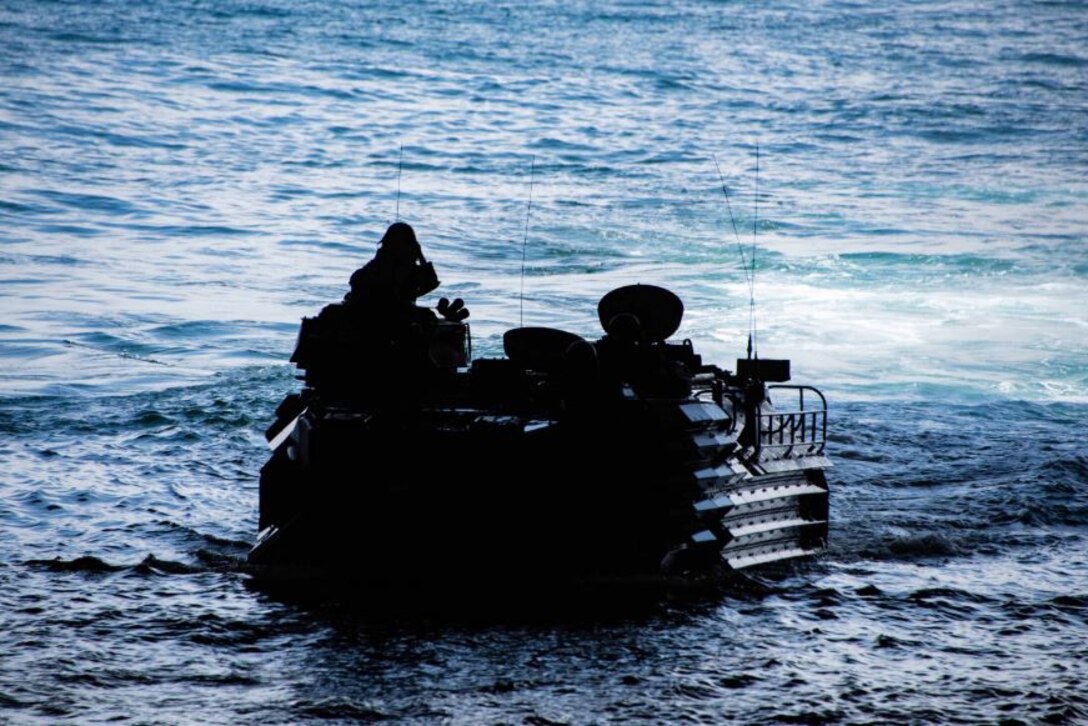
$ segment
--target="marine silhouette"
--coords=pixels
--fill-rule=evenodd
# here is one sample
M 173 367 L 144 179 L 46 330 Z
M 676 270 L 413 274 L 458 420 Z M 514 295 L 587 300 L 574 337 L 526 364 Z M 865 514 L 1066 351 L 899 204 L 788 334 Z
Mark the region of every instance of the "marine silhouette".
M 306 382 L 329 400 L 341 400 L 388 410 L 409 411 L 432 384 L 438 374 L 461 362 L 460 356 L 452 358 L 440 342 L 450 336 L 461 338 L 463 325 L 450 331 L 450 322 L 460 324 L 470 313 L 459 298 L 452 304 L 443 297 L 436 305 L 441 317 L 432 310 L 417 304 L 418 299 L 441 285 L 432 263 L 427 262 L 412 226 L 399 221 L 388 228 L 373 259 L 352 273 L 344 302 L 327 305 L 316 318 L 304 319 L 296 349 L 291 359 L 306 371 Z

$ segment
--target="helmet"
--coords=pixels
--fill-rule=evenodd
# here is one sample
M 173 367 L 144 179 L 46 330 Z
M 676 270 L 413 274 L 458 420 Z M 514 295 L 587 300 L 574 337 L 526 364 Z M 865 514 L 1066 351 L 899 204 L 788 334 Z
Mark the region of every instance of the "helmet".
M 412 227 L 406 223 L 396 222 L 389 227 L 380 242 L 381 246 L 379 253 L 383 256 L 392 256 L 399 259 L 417 260 L 421 255 L 421 249 Z

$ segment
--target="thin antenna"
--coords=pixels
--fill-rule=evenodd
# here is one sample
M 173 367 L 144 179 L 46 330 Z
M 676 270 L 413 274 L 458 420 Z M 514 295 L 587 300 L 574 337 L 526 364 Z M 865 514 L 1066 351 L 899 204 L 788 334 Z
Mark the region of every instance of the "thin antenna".
M 749 270 L 747 259 L 743 245 L 740 239 L 735 217 L 732 212 L 730 199 L 727 187 L 718 161 L 715 154 L 712 151 L 712 157 L 718 174 L 735 238 L 740 255 L 745 276 L 750 292 L 750 300 L 753 294 L 752 289 L 753 282 Z
M 403 143 L 401 143 L 399 149 L 398 164 L 397 185 L 396 204 L 395 221 L 399 222 L 400 218 L 399 213 L 399 204 L 401 193 L 401 185 L 403 154 Z
M 752 359 L 753 353 L 758 360 L 758 341 L 756 323 L 755 297 L 754 292 L 756 269 L 756 238 L 758 233 L 760 152 L 758 140 L 756 146 L 756 162 L 755 189 L 752 244 L 751 253 L 750 322 L 750 329 L 748 345 L 748 357 Z
M 535 153 L 531 160 L 529 195 L 526 216 L 523 241 L 521 272 L 521 284 L 519 304 L 520 309 L 519 314 L 519 327 L 524 327 L 524 292 L 525 270 L 527 241 L 532 203 L 532 198 L 535 167 Z

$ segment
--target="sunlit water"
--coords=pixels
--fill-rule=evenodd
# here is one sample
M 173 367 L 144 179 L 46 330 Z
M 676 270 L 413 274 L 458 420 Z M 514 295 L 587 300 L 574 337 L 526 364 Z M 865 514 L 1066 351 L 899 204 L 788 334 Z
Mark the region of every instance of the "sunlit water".
M 621 720 L 1074 720 L 1088 718 L 1088 182 L 1088 7 L 1081 3 L 788 3 L 569 3 L 8 2 L 0 15 L 0 720 L 293 721 L 322 718 L 558 722 Z M 238 565 L 254 535 L 262 433 L 280 396 L 297 386 L 287 362 L 299 318 L 338 298 L 396 212 L 415 225 L 450 294 L 468 301 L 477 354 L 497 354 L 503 331 L 521 321 L 521 267 L 531 180 L 523 321 L 596 336 L 595 302 L 613 286 L 638 281 L 670 286 L 688 305 L 681 333 L 723 366 L 743 351 L 749 326 L 749 287 L 740 259 L 754 255 L 758 352 L 792 359 L 796 378 L 821 387 L 832 402 L 832 544 L 826 558 L 769 577 L 754 591 L 618 615 L 482 618 L 369 615 L 338 606 L 298 607 L 250 590 Z M 723 198 L 715 154 L 731 197 Z

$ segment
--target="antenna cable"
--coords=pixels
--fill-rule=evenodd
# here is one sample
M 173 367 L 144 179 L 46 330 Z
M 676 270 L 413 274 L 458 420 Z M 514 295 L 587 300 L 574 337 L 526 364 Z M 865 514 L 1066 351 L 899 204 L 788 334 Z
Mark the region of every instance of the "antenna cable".
M 395 222 L 399 222 L 400 218 L 399 213 L 399 205 L 401 193 L 401 183 L 403 160 L 403 143 L 401 143 L 399 149 L 397 183 L 396 203 L 395 218 Z
M 527 241 L 532 204 L 534 175 L 535 171 L 535 153 L 531 160 L 529 195 L 525 221 L 522 254 L 519 307 L 519 327 L 524 327 L 524 300 L 525 272 Z

